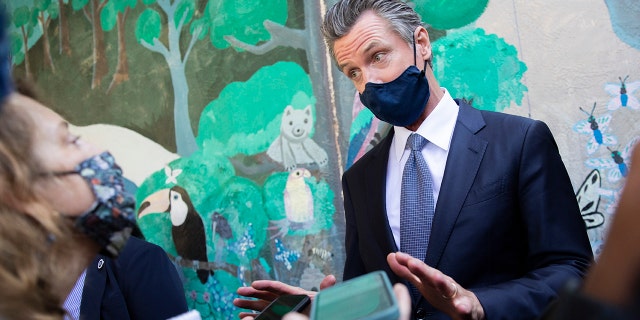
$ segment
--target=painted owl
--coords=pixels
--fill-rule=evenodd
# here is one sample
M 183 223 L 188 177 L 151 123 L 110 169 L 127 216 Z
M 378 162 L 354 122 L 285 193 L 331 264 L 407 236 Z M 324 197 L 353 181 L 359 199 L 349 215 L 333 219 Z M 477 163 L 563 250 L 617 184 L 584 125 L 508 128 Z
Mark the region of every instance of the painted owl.
M 308 223 L 314 219 L 314 215 L 313 196 L 310 188 L 305 182 L 305 178 L 311 177 L 310 171 L 304 168 L 297 168 L 289 173 L 284 192 L 284 202 L 286 217 L 290 222 L 299 223 Z

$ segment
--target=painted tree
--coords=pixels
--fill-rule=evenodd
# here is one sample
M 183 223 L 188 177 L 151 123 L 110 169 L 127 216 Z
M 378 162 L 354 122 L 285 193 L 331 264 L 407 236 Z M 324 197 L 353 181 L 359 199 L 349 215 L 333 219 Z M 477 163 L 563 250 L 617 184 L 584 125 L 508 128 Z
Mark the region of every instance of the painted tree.
M 204 38 L 208 30 L 207 22 L 208 14 L 204 14 L 194 20 L 194 13 L 196 13 L 194 0 L 157 0 L 156 3 L 161 12 L 151 7 L 144 10 L 138 18 L 135 34 L 138 42 L 146 48 L 163 56 L 169 67 L 174 95 L 174 124 L 177 153 L 183 157 L 188 156 L 198 149 L 189 115 L 189 101 L 188 96 L 189 90 L 185 72 L 185 66 L 193 47 L 197 40 Z M 184 30 L 189 30 L 190 38 L 183 55 L 180 44 Z M 167 29 L 166 38 L 166 44 L 160 40 L 163 28 L 161 15 L 165 16 Z M 142 1 L 147 5 L 151 5 L 154 1 Z
M 447 36 L 439 39 L 433 43 L 433 67 L 435 75 L 440 81 L 440 85 L 448 89 L 452 96 L 471 101 L 475 108 L 501 112 L 513 103 L 520 104 L 527 88 L 521 81 L 524 73 L 527 69 L 526 65 L 517 58 L 517 49 L 495 34 L 486 34 L 482 28 L 450 31 Z
M 129 80 L 129 70 L 126 47 L 125 37 L 126 33 L 125 28 L 125 23 L 130 10 L 135 7 L 137 0 L 110 0 L 102 11 L 101 16 L 102 26 L 105 31 L 109 31 L 116 27 L 118 33 L 117 37 L 118 41 L 118 56 L 116 69 L 108 89 L 108 93 L 117 85 L 125 81 Z
M 177 153 L 183 156 L 188 156 L 198 148 L 189 115 L 189 89 L 185 74 L 185 67 L 192 49 L 196 41 L 204 39 L 209 30 L 218 30 L 218 28 L 238 28 L 244 30 L 251 30 L 251 37 L 257 41 L 264 41 L 269 35 L 260 24 L 266 19 L 270 19 L 283 23 L 286 19 L 286 12 L 282 7 L 286 8 L 286 0 L 281 0 L 265 2 L 256 0 L 239 2 L 213 0 L 206 2 L 197 2 L 202 6 L 197 9 L 195 0 L 152 0 L 143 2 L 150 7 L 143 11 L 138 19 L 136 27 L 136 37 L 139 43 L 146 48 L 163 56 L 169 66 L 174 95 L 174 118 Z M 229 47 L 227 43 L 219 35 L 211 34 L 210 39 L 214 46 L 218 48 Z M 190 39 L 186 42 L 184 53 L 181 49 L 181 36 L 190 35 Z M 238 12 L 238 8 L 251 8 L 252 14 L 243 16 Z M 166 24 L 163 24 L 162 16 L 166 19 Z M 167 32 L 162 32 L 165 27 Z M 150 6 L 155 3 L 155 7 Z
M 285 26 L 284 22 L 280 22 L 264 19 L 263 24 L 271 38 L 257 45 L 258 41 L 247 41 L 247 35 L 243 34 L 243 29 L 231 29 L 227 26 L 215 26 L 212 35 L 217 37 L 216 41 L 221 42 L 225 40 L 233 46 L 258 55 L 266 54 L 278 47 L 287 47 L 304 50 L 307 58 L 310 78 L 312 82 L 313 94 L 317 102 L 317 120 L 316 127 L 321 128 L 334 128 L 334 130 L 322 130 L 322 136 L 317 139 L 327 143 L 334 149 L 328 152 L 330 158 L 327 173 L 327 179 L 330 185 L 339 185 L 342 172 L 342 149 L 341 144 L 338 140 L 339 133 L 337 131 L 340 126 L 337 116 L 339 113 L 335 98 L 336 93 L 334 87 L 329 83 L 330 79 L 341 80 L 333 74 L 332 65 L 320 29 L 323 9 L 325 5 L 323 0 L 305 0 L 303 4 L 305 29 L 296 29 Z M 224 0 L 211 0 L 215 2 L 220 2 L 227 6 Z M 278 10 L 287 10 L 286 4 Z M 241 15 L 235 19 L 242 21 Z M 342 199 L 336 199 L 337 205 Z
M 92 26 L 93 42 L 93 73 L 91 87 L 93 89 L 99 86 L 102 80 L 108 73 L 108 64 L 106 56 L 106 47 L 101 19 L 101 13 L 106 5 L 108 0 L 72 0 L 72 6 L 74 10 L 82 10 L 85 16 Z
M 65 7 L 68 3 L 69 0 L 58 0 L 59 15 L 58 13 L 59 41 L 59 53 L 64 55 L 71 56 L 70 36 L 68 23 L 68 19 Z
M 489 0 L 455 0 L 451 1 L 431 0 L 415 0 L 415 10 L 420 14 L 423 21 L 433 28 L 440 30 L 444 30 L 458 28 L 465 26 L 477 20 L 484 11 Z
M 12 45 L 12 56 L 21 56 L 25 66 L 25 77 L 32 80 L 33 76 L 30 64 L 28 51 L 29 47 L 28 41 L 33 32 L 34 27 L 37 23 L 37 14 L 34 10 L 27 6 L 20 6 L 15 9 L 13 13 L 13 21 L 14 25 L 19 31 L 19 38 L 21 42 L 20 46 Z M 14 58 L 14 64 L 18 63 Z
M 49 40 L 49 34 L 48 30 L 51 20 L 57 18 L 59 12 L 58 3 L 51 0 L 34 0 L 34 8 L 38 21 L 42 28 L 43 54 L 43 58 L 47 67 L 48 66 L 55 73 L 55 67 L 51 56 L 51 52 Z

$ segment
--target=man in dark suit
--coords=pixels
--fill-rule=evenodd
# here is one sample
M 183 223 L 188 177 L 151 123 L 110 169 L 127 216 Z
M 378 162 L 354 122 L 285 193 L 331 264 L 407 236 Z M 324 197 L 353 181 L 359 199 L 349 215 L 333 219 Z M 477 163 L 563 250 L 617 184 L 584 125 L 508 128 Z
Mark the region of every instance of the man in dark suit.
M 343 174 L 343 186 L 346 227 L 344 281 L 377 270 L 385 270 L 393 282 L 403 282 L 417 289 L 413 296 L 412 319 L 535 319 L 556 296 L 559 290 L 570 278 L 582 278 L 593 257 L 586 232 L 569 178 L 550 130 L 543 122 L 505 114 L 477 110 L 461 101 L 454 100 L 445 89 L 440 87 L 431 67 L 432 52 L 428 34 L 416 12 L 404 2 L 392 0 L 340 0 L 327 11 L 322 29 L 329 48 L 341 71 L 353 81 L 363 103 L 380 119 L 394 125 L 388 136 Z M 425 218 L 432 227 L 416 231 L 403 231 L 403 211 L 407 204 L 405 190 L 428 184 L 428 192 L 421 191 L 412 201 L 417 204 L 424 198 L 432 198 L 432 203 L 414 210 L 423 215 L 407 219 L 406 226 Z M 268 293 L 299 292 L 282 284 L 259 282 L 237 291 L 242 295 L 268 299 Z M 410 157 L 421 160 L 429 173 L 425 183 L 403 184 L 403 174 Z M 401 245 L 403 237 L 426 242 L 412 258 Z M 406 146 L 408 141 L 417 138 L 427 143 L 411 151 Z M 265 302 L 250 302 L 235 301 L 238 306 L 257 309 Z
M 187 312 L 188 308 L 182 283 L 176 269 L 167 256 L 164 250 L 156 245 L 134 237 L 130 237 L 122 252 L 116 260 L 103 255 L 98 255 L 88 267 L 84 281 L 79 283 L 67 300 L 66 305 L 72 304 L 73 296 L 80 292 L 81 298 L 79 313 L 79 319 L 167 319 Z
M 395 126 L 384 140 L 346 171 L 343 177 L 346 224 L 346 251 L 345 280 L 376 270 L 385 270 L 394 282 L 409 280 L 422 294 L 414 300 L 414 318 L 470 317 L 476 319 L 533 319 L 556 297 L 558 291 L 567 280 L 582 277 L 592 258 L 590 246 L 571 183 L 550 130 L 543 122 L 505 114 L 477 110 L 461 101 L 453 100 L 447 91 L 439 86 L 430 65 L 432 53 L 428 35 L 415 11 L 400 1 L 370 0 L 342 0 L 327 12 L 322 30 L 339 67 L 354 83 L 363 103 L 379 118 Z M 410 152 L 405 146 L 411 134 L 417 134 L 429 141 L 421 151 L 433 178 L 433 192 L 436 203 L 427 247 L 423 256 L 424 265 L 403 254 L 391 254 L 401 250 L 401 197 L 403 169 Z

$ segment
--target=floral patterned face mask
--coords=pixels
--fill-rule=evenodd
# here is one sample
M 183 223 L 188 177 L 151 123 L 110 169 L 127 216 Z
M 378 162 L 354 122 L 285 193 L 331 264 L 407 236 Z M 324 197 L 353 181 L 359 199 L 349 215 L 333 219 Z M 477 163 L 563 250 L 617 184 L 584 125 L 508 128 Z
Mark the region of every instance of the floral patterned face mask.
M 101 246 L 103 254 L 113 257 L 117 257 L 124 247 L 130 235 L 142 236 L 135 220 L 135 200 L 133 196 L 125 191 L 121 168 L 116 164 L 113 156 L 108 152 L 104 152 L 80 163 L 73 171 L 59 172 L 52 173 L 57 176 L 72 174 L 78 174 L 83 177 L 93 191 L 96 201 L 90 209 L 76 219 L 76 227 L 95 241 Z

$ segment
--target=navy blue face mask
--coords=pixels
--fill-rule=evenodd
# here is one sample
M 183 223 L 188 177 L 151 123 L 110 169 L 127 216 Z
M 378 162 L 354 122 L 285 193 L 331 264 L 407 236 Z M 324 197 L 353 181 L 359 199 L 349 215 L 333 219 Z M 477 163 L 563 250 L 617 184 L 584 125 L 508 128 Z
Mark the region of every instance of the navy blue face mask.
M 425 75 L 425 70 L 420 71 L 415 65 L 416 59 L 415 53 L 416 49 L 414 39 L 414 65 L 410 66 L 396 79 L 386 83 L 367 83 L 364 90 L 360 95 L 361 102 L 379 119 L 395 126 L 408 126 L 416 122 L 422 113 L 430 96 L 429 85 Z M 427 63 L 425 60 L 425 69 Z

